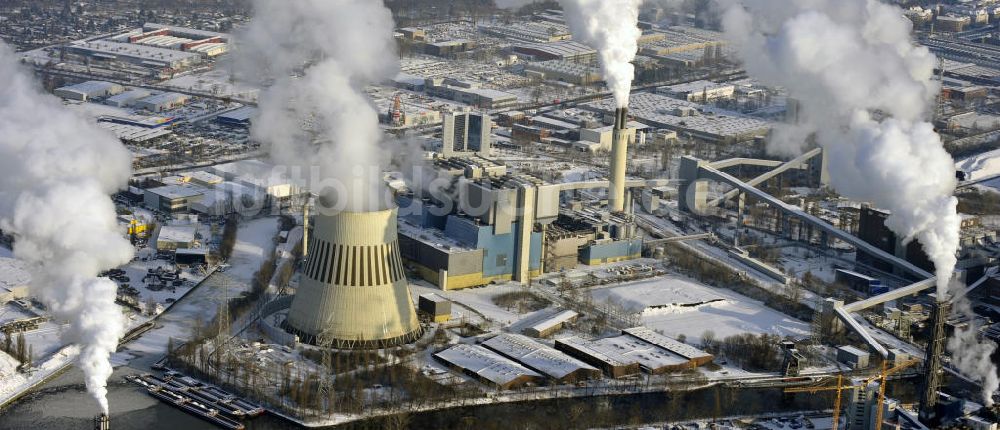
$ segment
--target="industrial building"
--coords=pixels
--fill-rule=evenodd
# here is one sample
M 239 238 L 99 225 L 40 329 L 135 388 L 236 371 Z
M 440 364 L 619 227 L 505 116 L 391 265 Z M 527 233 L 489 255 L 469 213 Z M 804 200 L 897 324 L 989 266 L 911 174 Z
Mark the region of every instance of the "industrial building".
M 433 356 L 445 363 L 452 368 L 475 378 L 480 381 L 494 386 L 500 389 L 514 389 L 530 384 L 536 384 L 543 381 L 544 377 L 540 374 L 521 365 L 514 361 L 493 352 L 479 345 L 459 344 L 437 353 Z
M 576 337 L 569 337 L 555 340 L 555 349 L 565 353 L 600 369 L 609 377 L 617 378 L 640 373 L 639 363 L 635 360 L 626 357 L 617 351 L 608 349 L 589 341 Z
M 428 95 L 435 97 L 439 97 L 484 109 L 499 109 L 513 107 L 519 102 L 516 95 L 495 89 L 481 88 L 478 84 L 442 78 L 427 78 L 425 82 L 425 89 Z
M 142 89 L 130 89 L 130 90 L 123 92 L 108 98 L 103 102 L 108 105 L 121 108 L 132 106 L 134 102 L 152 95 L 149 91 Z
M 576 321 L 579 316 L 577 312 L 570 310 L 563 310 L 536 323 L 522 330 L 526 335 L 538 338 L 548 337 L 562 329 L 566 324 Z
M 87 101 L 94 99 L 99 99 L 116 95 L 126 91 L 124 87 L 118 84 L 104 81 L 86 81 L 84 82 L 59 88 L 52 91 L 55 95 L 68 100 Z
M 589 85 L 601 82 L 603 78 L 599 69 L 589 63 L 582 63 L 559 60 L 548 60 L 550 61 L 534 62 L 525 65 L 524 69 L 527 76 L 543 80 L 549 80 L 579 85 Z
M 474 154 L 487 158 L 490 154 L 490 137 L 492 129 L 492 119 L 487 115 L 476 112 L 448 112 L 443 115 L 442 134 L 442 154 L 446 157 L 465 156 Z
M 657 346 L 636 338 L 626 335 L 600 339 L 590 343 L 590 349 L 595 350 L 605 356 L 609 356 L 613 353 L 617 353 L 633 363 L 637 363 L 642 370 L 653 375 L 685 370 L 694 368 L 691 362 L 685 358 Z
M 229 35 L 221 33 L 154 23 L 146 23 L 143 27 L 111 38 L 113 41 L 194 53 L 206 57 L 214 57 L 226 53 L 228 49 Z
M 418 310 L 430 317 L 433 322 L 443 322 L 448 321 L 451 317 L 451 301 L 434 293 L 420 295 L 418 303 Z
M 637 120 L 651 127 L 668 129 L 707 141 L 726 143 L 738 142 L 766 136 L 771 127 L 769 123 L 759 119 L 742 116 L 733 112 L 704 106 L 697 103 L 677 99 L 663 94 L 649 93 L 638 93 L 631 96 L 629 113 Z M 615 108 L 613 100 L 604 100 L 580 106 L 596 112 L 611 115 Z
M 251 124 L 252 118 L 256 115 L 257 109 L 251 106 L 244 106 L 221 114 L 216 117 L 215 121 L 221 124 L 230 126 L 249 127 Z
M 850 366 L 854 369 L 864 369 L 870 366 L 870 355 L 869 353 L 851 345 L 845 345 L 837 348 L 837 360 Z
M 492 338 L 482 343 L 483 346 L 519 363 L 530 369 L 545 375 L 561 383 L 574 383 L 580 381 L 600 378 L 601 371 L 590 365 L 522 335 L 503 333 Z
M 578 64 L 589 64 L 597 59 L 597 52 L 590 46 L 571 40 L 546 43 L 523 42 L 514 44 L 511 48 L 511 52 L 530 61 L 538 62 L 559 61 Z
M 657 88 L 657 92 L 669 95 L 673 97 L 691 102 L 702 103 L 710 102 L 715 100 L 732 98 L 737 90 L 734 84 L 721 84 L 709 81 L 700 80 L 692 82 L 679 84 Z
M 191 208 L 192 204 L 200 202 L 204 196 L 205 190 L 198 187 L 183 185 L 165 185 L 165 186 L 146 189 L 144 192 L 144 205 L 149 209 L 170 214 L 188 212 Z
M 691 365 L 696 367 L 710 363 L 714 358 L 711 354 L 694 347 L 655 332 L 645 327 L 635 327 L 623 330 L 624 334 L 631 336 L 662 348 L 673 353 L 681 356 L 690 361 Z
M 171 92 L 166 92 L 154 95 L 135 101 L 132 105 L 137 109 L 142 109 L 151 112 L 161 112 L 171 110 L 184 105 L 188 102 L 190 96 L 183 94 Z
M 93 62 L 98 64 L 120 62 L 155 69 L 161 69 L 180 70 L 198 64 L 202 62 L 202 55 L 198 53 L 181 51 L 167 48 L 162 48 L 110 41 L 111 40 L 94 40 L 88 41 L 73 42 L 64 47 L 66 52 L 87 57 Z
M 422 334 L 400 254 L 397 230 L 397 210 L 392 208 L 374 212 L 342 212 L 332 215 L 318 215 L 308 246 L 308 258 L 303 267 L 302 278 L 291 305 L 284 327 L 307 343 L 344 348 L 383 348 L 413 341 Z

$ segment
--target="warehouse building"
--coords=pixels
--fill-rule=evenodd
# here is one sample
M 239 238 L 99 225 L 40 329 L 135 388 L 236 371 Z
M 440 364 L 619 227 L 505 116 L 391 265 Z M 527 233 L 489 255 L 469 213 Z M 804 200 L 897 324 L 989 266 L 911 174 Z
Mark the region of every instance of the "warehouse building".
M 191 248 L 195 248 L 197 244 L 196 240 L 197 230 L 197 224 L 184 224 L 182 225 L 164 225 L 159 227 L 155 235 L 155 247 L 157 250 L 164 251 Z
M 257 114 L 257 108 L 250 106 L 244 106 L 234 110 L 226 112 L 217 116 L 215 121 L 222 125 L 241 127 L 250 127 L 252 119 Z
M 149 209 L 169 213 L 181 213 L 189 211 L 192 204 L 200 202 L 204 198 L 205 191 L 203 188 L 186 185 L 168 185 L 160 187 L 146 189 L 144 193 L 144 205 Z
M 113 96 L 106 99 L 104 103 L 111 106 L 122 108 L 132 106 L 137 101 L 152 95 L 149 91 L 142 89 L 132 89 Z
M 701 366 L 710 363 L 714 358 L 711 354 L 694 347 L 655 332 L 645 327 L 635 327 L 623 330 L 624 334 L 631 336 L 657 346 L 689 360 L 694 367 Z
M 201 63 L 202 57 L 199 53 L 180 51 L 172 49 L 103 40 L 94 40 L 92 41 L 76 42 L 68 45 L 64 48 L 68 53 L 79 55 L 89 58 L 92 62 L 103 63 L 112 63 L 119 62 L 132 64 L 155 69 L 165 69 L 180 70 Z
M 555 343 L 555 349 L 560 351 L 600 369 L 607 375 L 614 378 L 622 377 L 639 373 L 641 368 L 636 360 L 624 356 L 620 352 L 603 347 L 592 342 L 574 336 L 569 338 L 557 339 Z
M 589 46 L 575 41 L 568 40 L 548 43 L 540 43 L 526 42 L 514 44 L 511 48 L 511 52 L 532 61 L 537 61 L 541 62 L 553 60 L 559 60 L 567 62 L 588 64 L 596 60 L 597 56 L 596 50 Z
M 528 327 L 523 330 L 526 335 L 539 338 L 548 337 L 562 329 L 566 324 L 576 321 L 579 316 L 577 312 L 570 310 L 563 310 Z
M 549 60 L 551 61 L 534 62 L 530 63 L 525 66 L 525 72 L 528 77 L 533 77 L 544 80 L 549 80 L 579 85 L 591 85 L 602 81 L 603 77 L 599 69 L 591 64 L 559 60 Z
M 186 104 L 190 97 L 188 95 L 171 92 L 166 92 L 144 98 L 139 100 L 134 103 L 134 107 L 138 109 L 143 109 L 152 112 L 161 112 L 174 109 L 182 106 Z
M 616 353 L 624 356 L 627 361 L 637 363 L 642 370 L 650 374 L 660 374 L 691 369 L 695 367 L 690 361 L 685 358 L 652 344 L 627 335 L 600 339 L 592 342 L 592 348 L 606 355 Z
M 485 341 L 482 345 L 489 349 L 518 362 L 530 369 L 545 375 L 561 383 L 573 383 L 585 380 L 596 379 L 600 377 L 601 371 L 592 366 L 522 335 L 504 333 Z
M 512 389 L 539 383 L 544 379 L 542 375 L 498 354 L 478 345 L 459 344 L 437 353 L 433 356 L 455 370 L 460 371 L 481 381 L 501 389 Z
M 733 98 L 736 88 L 734 84 L 721 84 L 704 80 L 696 81 L 657 88 L 657 92 L 663 93 L 682 100 L 699 103 L 706 103 L 716 100 Z
M 708 141 L 722 143 L 734 143 L 767 136 L 772 124 L 762 120 L 741 115 L 737 113 L 674 98 L 664 94 L 648 93 L 634 93 L 630 98 L 629 115 L 648 126 L 658 129 L 667 129 L 693 137 Z M 615 106 L 613 100 L 607 99 L 597 102 L 581 105 L 583 108 L 607 115 L 613 113 Z
M 84 82 L 59 88 L 52 91 L 55 95 L 65 99 L 71 100 L 86 101 L 93 99 L 98 99 L 116 95 L 121 93 L 126 89 L 119 84 L 102 81 L 86 81 Z

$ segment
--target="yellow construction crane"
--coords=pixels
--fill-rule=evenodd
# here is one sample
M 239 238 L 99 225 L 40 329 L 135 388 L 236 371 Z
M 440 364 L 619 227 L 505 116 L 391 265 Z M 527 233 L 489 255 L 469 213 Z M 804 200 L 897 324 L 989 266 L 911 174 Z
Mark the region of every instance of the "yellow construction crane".
M 920 362 L 920 360 L 910 360 L 897 365 L 888 369 L 886 367 L 886 361 L 883 361 L 881 372 L 875 375 L 865 379 L 860 383 L 856 385 L 843 385 L 843 374 L 837 374 L 837 381 L 836 385 L 830 386 L 814 386 L 785 388 L 784 393 L 815 393 L 821 391 L 836 391 L 835 401 L 833 411 L 833 417 L 832 430 L 837 430 L 839 425 L 839 418 L 842 401 L 842 391 L 852 389 L 863 389 L 876 380 L 880 382 L 877 402 L 876 423 L 881 426 L 886 381 L 887 377 Z
M 891 375 L 899 372 L 920 362 L 920 360 L 914 359 L 900 363 L 889 369 L 886 368 L 887 365 L 885 360 L 882 361 L 882 370 L 879 375 L 879 384 L 878 397 L 876 405 L 876 425 L 878 430 L 881 430 L 883 415 L 887 377 Z

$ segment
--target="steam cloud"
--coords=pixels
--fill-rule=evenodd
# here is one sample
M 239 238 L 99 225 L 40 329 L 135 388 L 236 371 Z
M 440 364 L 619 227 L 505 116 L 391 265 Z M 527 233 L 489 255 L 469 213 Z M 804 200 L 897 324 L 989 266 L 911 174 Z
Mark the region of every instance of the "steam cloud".
M 268 145 L 272 157 L 277 163 L 310 170 L 310 188 L 320 193 L 324 187 L 332 187 L 335 208 L 358 212 L 384 205 L 386 188 L 380 178 L 381 167 L 386 161 L 378 146 L 382 136 L 378 123 L 378 114 L 364 90 L 366 85 L 393 77 L 398 70 L 391 12 L 380 2 L 369 0 L 303 0 L 288 2 L 254 0 L 255 18 L 239 36 L 236 68 L 244 77 L 273 82 L 261 95 L 259 117 L 253 122 L 251 137 Z
M 597 50 L 599 55 L 603 76 L 614 96 L 618 107 L 627 107 L 631 85 L 634 76 L 634 67 L 631 63 L 634 59 L 638 50 L 638 42 L 641 32 L 637 26 L 639 10 L 643 0 L 559 0 L 564 12 L 566 21 L 575 40 L 591 46 Z M 503 8 L 520 7 L 532 2 L 527 0 L 497 0 L 497 6 Z
M 956 184 L 953 161 L 930 123 L 924 120 L 940 87 L 932 78 L 935 59 L 925 47 L 915 46 L 910 39 L 911 25 L 898 8 L 872 0 L 848 0 L 832 2 L 805 0 L 748 0 L 719 2 L 727 4 L 723 18 L 727 39 L 736 45 L 749 74 L 767 84 L 787 88 L 790 96 L 800 103 L 800 123 L 777 129 L 768 150 L 785 155 L 801 153 L 807 137 L 813 134 L 824 149 L 834 189 L 849 198 L 871 202 L 892 212 L 886 225 L 906 240 L 918 239 L 936 268 L 938 298 L 947 298 L 959 244 L 960 219 L 953 194 Z M 979 344 L 974 335 L 952 339 L 950 346 L 960 370 L 988 382 L 996 379 L 996 369 L 983 354 L 993 349 L 993 344 Z M 986 396 L 997 388 L 993 383 Z
M 100 272 L 130 262 L 134 250 L 118 229 L 115 209 L 108 195 L 125 186 L 130 175 L 131 157 L 115 137 L 65 108 L 56 98 L 43 94 L 29 75 L 18 66 L 15 54 L 0 42 L 0 75 L 5 83 L 0 89 L 0 174 L 0 228 L 15 235 L 14 255 L 29 264 L 32 277 L 30 285 L 32 294 L 43 302 L 56 319 L 69 321 L 70 327 L 64 335 L 68 341 L 80 344 L 79 366 L 84 372 L 87 389 L 98 402 L 103 413 L 108 413 L 106 382 L 113 370 L 109 359 L 124 331 L 124 320 L 120 308 L 115 304 L 117 285 L 109 279 L 96 277 Z

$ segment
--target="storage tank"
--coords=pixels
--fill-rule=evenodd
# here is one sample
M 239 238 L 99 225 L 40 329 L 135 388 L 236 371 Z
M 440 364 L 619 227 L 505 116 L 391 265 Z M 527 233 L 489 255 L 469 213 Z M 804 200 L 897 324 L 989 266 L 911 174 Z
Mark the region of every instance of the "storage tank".
M 332 215 L 317 215 L 311 241 L 308 245 L 309 255 L 302 270 L 302 277 L 288 315 L 286 327 L 304 342 L 340 348 L 382 348 L 409 342 L 419 337 L 421 331 L 409 290 L 399 250 L 397 232 L 397 208 L 368 212 L 342 212 Z

